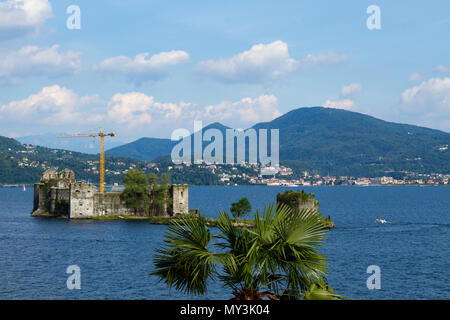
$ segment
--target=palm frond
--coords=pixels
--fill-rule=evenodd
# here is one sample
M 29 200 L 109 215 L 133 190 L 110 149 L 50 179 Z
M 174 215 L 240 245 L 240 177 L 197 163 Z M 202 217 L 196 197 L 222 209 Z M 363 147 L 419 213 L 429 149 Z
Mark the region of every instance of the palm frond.
M 334 300 L 351 299 L 341 295 L 336 294 L 333 289 L 329 287 L 327 282 L 325 278 L 319 278 L 316 282 L 312 283 L 308 290 L 303 292 L 302 295 L 305 300 Z
M 235 264 L 232 256 L 228 253 L 215 253 L 209 251 L 208 246 L 212 238 L 204 217 L 185 217 L 185 218 L 174 220 L 173 224 L 169 226 L 165 241 L 167 245 L 164 249 L 158 249 L 154 259 L 155 270 L 149 274 L 157 276 L 164 280 L 169 287 L 174 287 L 178 290 L 184 291 L 190 294 L 205 294 L 207 288 L 206 283 L 208 278 L 212 276 L 216 271 L 216 266 L 221 264 L 230 266 L 230 269 Z

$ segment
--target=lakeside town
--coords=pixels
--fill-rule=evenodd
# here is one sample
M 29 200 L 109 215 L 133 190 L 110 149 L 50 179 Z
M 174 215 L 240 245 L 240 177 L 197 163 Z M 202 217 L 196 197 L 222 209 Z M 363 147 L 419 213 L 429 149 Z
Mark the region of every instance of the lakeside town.
M 296 173 L 289 167 L 281 166 L 279 168 L 271 167 L 261 167 L 255 164 L 222 165 L 212 164 L 201 164 L 197 167 L 209 170 L 220 177 L 220 181 L 225 185 L 234 185 L 238 184 L 251 185 L 284 186 L 289 186 L 293 187 L 300 186 L 324 186 L 351 185 L 358 186 L 381 185 L 448 185 L 450 180 L 450 175 L 437 173 L 426 174 L 404 171 L 400 172 L 404 177 L 400 179 L 391 176 L 373 177 L 332 176 L 328 175 L 324 176 L 306 171 L 301 172 L 300 174 Z M 184 165 L 177 165 L 172 167 L 168 167 L 168 171 L 175 170 L 183 170 Z M 158 168 L 155 163 L 152 168 Z M 247 172 L 242 172 L 244 167 Z

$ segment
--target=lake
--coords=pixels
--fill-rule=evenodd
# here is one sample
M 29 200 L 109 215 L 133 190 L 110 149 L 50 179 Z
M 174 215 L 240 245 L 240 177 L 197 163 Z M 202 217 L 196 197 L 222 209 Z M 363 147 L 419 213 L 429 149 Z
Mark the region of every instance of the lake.
M 168 288 L 156 278 L 147 275 L 152 269 L 154 250 L 161 246 L 167 226 L 151 225 L 144 221 L 74 221 L 31 217 L 33 198 L 32 187 L 25 192 L 20 188 L 0 188 L 0 295 L 0 299 L 230 299 L 231 293 L 219 283 L 211 283 L 207 296 L 192 297 Z M 337 293 L 357 299 L 450 299 L 450 187 L 381 186 L 377 187 L 304 187 L 305 191 L 314 193 L 324 215 L 331 216 L 337 227 L 330 231 L 325 245 L 321 251 L 329 257 L 329 268 L 328 281 Z M 217 217 L 219 210 L 228 210 L 231 203 L 245 196 L 249 199 L 254 209 L 262 210 L 265 204 L 275 202 L 277 192 L 288 190 L 302 190 L 300 188 L 249 186 L 223 187 L 191 186 L 189 190 L 189 207 L 198 209 L 208 217 Z M 66 267 L 77 264 L 81 270 L 81 290 L 68 290 L 66 286 Z M 378 265 L 381 270 L 381 290 L 368 290 L 366 280 L 371 275 L 366 272 L 369 265 Z M 379 224 L 374 221 L 381 216 L 388 224 Z

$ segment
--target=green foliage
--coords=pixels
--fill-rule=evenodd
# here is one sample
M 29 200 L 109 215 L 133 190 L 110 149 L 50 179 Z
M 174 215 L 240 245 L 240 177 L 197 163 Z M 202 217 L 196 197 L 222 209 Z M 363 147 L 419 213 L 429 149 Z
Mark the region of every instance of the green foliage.
M 302 298 L 302 292 L 306 292 L 312 285 L 325 276 L 327 269 L 327 258 L 318 252 L 326 237 L 326 231 L 318 220 L 315 211 L 306 209 L 296 213 L 285 205 L 276 206 L 271 205 L 260 215 L 258 211 L 254 214 L 254 227 L 248 228 L 236 226 L 226 212 L 221 212 L 218 221 L 219 234 L 212 235 L 207 226 L 207 219 L 203 217 L 188 216 L 174 220 L 165 237 L 165 247 L 159 250 L 154 259 L 155 270 L 149 274 L 159 277 L 170 287 L 192 294 L 206 294 L 208 279 L 220 279 L 237 299 L 259 299 Z M 213 246 L 213 238 L 218 240 Z
M 125 188 L 121 195 L 121 199 L 125 202 L 127 206 L 135 211 L 135 213 L 140 212 L 147 214 L 149 209 L 150 204 L 149 189 L 149 182 L 147 176 L 141 170 L 137 169 L 132 169 L 124 175 L 124 182 Z
M 149 212 L 152 216 L 165 214 L 170 207 L 172 200 L 170 192 L 171 182 L 169 174 L 164 174 L 159 177 L 155 174 L 151 173 L 147 176 L 141 169 L 132 169 L 124 177 L 124 182 L 125 188 L 121 196 L 122 199 L 128 207 L 133 209 L 137 212 L 141 212 L 148 216 Z
M 209 170 L 205 168 L 199 168 L 195 166 L 183 166 L 183 170 L 174 169 L 170 170 L 171 181 L 175 184 L 203 185 L 218 185 L 222 184 L 219 177 L 214 174 Z M 160 174 L 169 173 L 168 168 L 174 166 L 170 156 L 163 157 L 159 157 L 153 161 L 157 164 L 160 169 Z
M 235 218 L 239 218 L 245 215 L 250 212 L 251 212 L 252 208 L 250 203 L 248 199 L 244 197 L 237 202 L 232 203 L 231 206 L 230 210 L 232 214 Z
M 148 181 L 150 189 L 151 190 L 157 188 L 158 182 L 158 176 L 154 173 L 149 173 L 148 176 Z
M 330 229 L 334 228 L 334 224 L 329 215 L 326 219 L 319 210 L 319 202 L 314 200 L 314 193 L 306 193 L 304 190 L 300 191 L 296 191 L 288 190 L 283 193 L 277 193 L 277 204 L 285 204 L 294 211 L 298 211 L 302 206 L 305 202 L 309 202 L 313 201 L 314 205 L 314 209 L 319 220 L 322 224 L 325 229 Z
M 303 291 L 302 295 L 305 300 L 335 300 L 350 299 L 344 296 L 336 294 L 332 288 L 330 288 L 325 278 L 320 278 L 320 279 L 311 284 L 307 291 Z
M 164 213 L 170 206 L 172 202 L 171 192 L 170 194 L 171 180 L 169 173 L 164 173 L 159 177 L 155 174 L 151 173 L 149 174 L 150 188 L 152 192 L 151 211 L 153 215 Z
M 208 228 L 204 217 L 194 217 L 190 216 L 183 219 L 182 221 L 175 219 L 169 229 L 165 240 L 166 248 L 157 250 L 158 254 L 155 257 L 155 271 L 150 274 L 155 275 L 163 279 L 169 287 L 174 287 L 178 290 L 184 291 L 190 294 L 198 295 L 206 292 L 207 286 L 207 279 L 217 272 L 216 267 L 220 264 L 227 264 L 231 268 L 235 265 L 233 257 L 228 253 L 214 253 L 210 252 L 208 246 L 212 240 L 212 235 Z
M 314 200 L 314 196 L 315 197 L 313 193 L 306 193 L 304 190 L 300 191 L 296 191 L 288 190 L 283 193 L 277 193 L 277 203 L 281 203 L 285 204 L 291 208 L 292 210 L 296 210 L 299 206 L 299 204 L 309 201 Z M 317 201 L 315 204 L 318 205 Z

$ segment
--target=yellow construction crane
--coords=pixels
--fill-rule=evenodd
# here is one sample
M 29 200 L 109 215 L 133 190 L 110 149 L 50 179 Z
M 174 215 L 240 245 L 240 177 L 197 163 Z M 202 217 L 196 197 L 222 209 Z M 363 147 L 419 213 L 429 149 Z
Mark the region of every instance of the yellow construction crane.
M 87 134 L 79 134 L 61 135 L 57 137 L 59 138 L 63 138 L 84 137 L 100 137 L 100 193 L 104 193 L 104 138 L 105 136 L 109 136 L 113 137 L 117 135 L 114 133 L 104 133 L 103 129 L 101 127 L 99 133 Z

